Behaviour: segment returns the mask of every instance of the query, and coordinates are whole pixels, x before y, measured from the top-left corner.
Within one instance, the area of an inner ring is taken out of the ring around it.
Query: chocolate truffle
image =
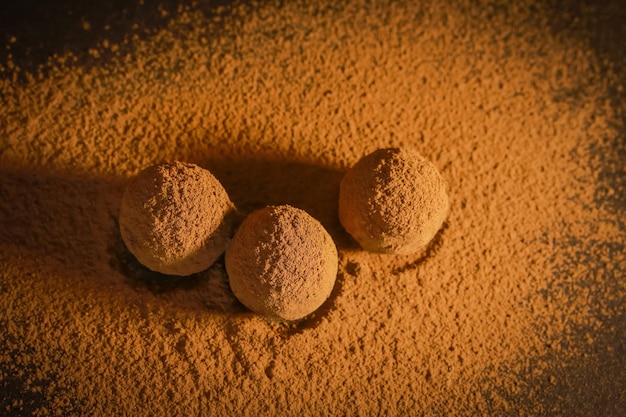
[[[119,224],[122,237],[129,251],[136,257],[138,261],[151,270],[165,274],[185,276],[207,269],[225,250],[233,229],[232,219],[235,208],[221,184],[209,171],[196,165],[179,162],[170,162],[145,168],[127,186],[123,196],[119,216]]]
[[[365,249],[373,252],[397,254],[410,254],[418,251],[429,243],[441,227],[448,214],[449,204],[445,181],[432,163],[416,151],[402,148],[388,148],[377,150],[361,158],[346,174],[340,183],[339,204],[339,218],[346,231]]]
[[[338,257],[335,245],[331,237],[320,223],[303,210],[286,205],[266,207],[251,213],[240,226],[226,252],[226,267],[231,288],[236,297],[247,307],[256,313],[272,318],[286,320],[296,320],[305,317],[321,306],[331,293],[335,282],[338,266]]]

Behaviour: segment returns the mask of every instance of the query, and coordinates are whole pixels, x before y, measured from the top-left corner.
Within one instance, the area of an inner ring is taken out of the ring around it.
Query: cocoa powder
[[[46,71],[27,74],[7,57],[0,82],[0,408],[8,415],[436,415],[625,415],[625,282],[623,71],[621,25],[603,26],[607,12],[620,17],[622,7],[586,4],[575,10],[533,0],[501,4],[463,0],[401,2],[352,0],[347,2],[316,1],[237,3],[208,11],[201,2],[179,10],[165,27],[142,39],[129,32],[118,43],[92,45],[94,59],[85,63],[66,54],[51,58]],[[118,233],[118,213],[125,183],[142,169],[167,159],[194,163],[213,172],[245,214],[269,204],[290,204],[316,215],[339,247],[339,275],[331,298],[314,316],[295,325],[267,321],[239,305],[229,288],[222,258],[206,271],[181,280],[165,280],[134,262]],[[375,255],[362,250],[350,240],[338,221],[337,202],[340,178],[361,156],[385,147],[410,147],[427,156],[447,181],[451,205],[446,224],[424,252],[403,256]]]

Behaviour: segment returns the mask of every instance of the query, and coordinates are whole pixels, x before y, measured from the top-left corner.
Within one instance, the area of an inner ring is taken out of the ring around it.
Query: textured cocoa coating
[[[295,320],[305,317],[317,309],[329,297],[336,279],[338,267],[338,254],[333,240],[320,223],[304,211],[287,205],[266,207],[249,215],[238,230],[226,252],[226,266],[231,288],[236,297],[246,306],[255,312],[268,317],[286,320]]]
[[[128,249],[142,264],[152,270],[165,274],[185,276],[207,269],[224,251],[232,232],[232,217],[235,208],[221,184],[209,171],[196,165],[179,162],[170,162],[145,168],[127,186],[123,196],[119,216],[119,224],[122,237]]]
[[[374,252],[398,254],[411,254],[426,246],[440,229],[449,211],[449,204],[445,181],[432,163],[414,150],[402,148],[387,148],[377,150],[360,159],[346,174],[340,183],[339,210],[340,220],[345,229],[364,249]]]

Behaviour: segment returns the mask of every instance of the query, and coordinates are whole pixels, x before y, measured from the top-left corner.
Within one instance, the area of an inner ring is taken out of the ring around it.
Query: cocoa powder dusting
[[[626,416],[626,319],[625,134],[624,9],[618,1],[557,3],[534,0],[496,3],[482,0],[234,2],[219,6],[189,0],[177,8],[130,0],[123,25],[106,28],[91,14],[80,15],[76,28],[90,35],[56,52],[41,68],[26,65],[31,38],[19,33],[3,36],[0,69],[0,415],[72,416],[237,415],[247,416],[422,415]],[[223,256],[206,270],[180,279],[155,273],[139,264],[126,248],[119,229],[119,211],[125,186],[138,172],[154,164],[177,160],[207,169],[223,184],[234,205],[246,215],[265,206],[287,204],[310,213],[329,233],[338,249],[338,272],[332,294],[314,315],[293,323],[268,320],[240,304],[230,289]],[[424,250],[410,255],[380,255],[361,250],[340,225],[337,207],[341,177],[363,156],[381,148],[411,148],[428,158],[446,181],[450,208],[445,224]],[[146,14],[161,16],[159,26],[143,28]]]

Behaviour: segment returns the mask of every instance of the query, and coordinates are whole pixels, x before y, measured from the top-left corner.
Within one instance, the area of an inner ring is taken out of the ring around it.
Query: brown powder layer
[[[375,151],[363,157],[347,172],[340,185],[339,204],[339,217],[344,227],[359,243],[364,249],[376,252],[408,255],[416,252],[430,242],[441,227],[449,212],[449,204],[445,182],[434,165],[417,152],[409,149],[389,148]]]
[[[251,310],[268,317],[287,320],[298,320],[312,313],[322,305],[330,295],[334,286],[338,268],[337,250],[332,239],[320,223],[302,210],[286,205],[268,207],[254,212],[249,215],[238,230],[227,250],[225,263],[230,285],[235,296]]]
[[[329,416],[333,415],[518,416],[626,416],[626,320],[624,172],[624,63],[624,7],[618,2],[564,6],[537,0],[502,2],[465,0],[421,1],[344,1],[271,1],[207,9],[204,1],[181,10],[169,24],[142,41],[131,31],[117,49],[111,37],[89,47],[105,57],[78,64],[69,56],[52,57],[49,70],[28,75],[6,61],[0,85],[0,415],[236,415]],[[167,160],[180,160],[207,168],[223,183],[234,203],[246,213],[269,204],[291,204],[315,215],[338,244],[339,274],[331,298],[313,316],[295,324],[274,323],[245,310],[230,291],[222,258],[206,271],[180,280],[149,272],[130,257],[119,233],[118,214],[125,183],[143,168]],[[371,254],[357,247],[338,222],[337,203],[340,176],[363,155],[387,147],[410,147],[429,157],[449,184],[450,212],[444,228],[423,253],[400,256]],[[619,62],[599,54],[614,51]],[[612,15],[617,25],[602,25]]]
[[[127,186],[122,198],[119,216],[119,222],[121,235],[127,247],[141,263],[152,270],[166,274],[186,276],[205,270],[213,264],[217,258],[223,254],[233,232],[233,219],[234,207],[222,185],[210,172],[196,165],[177,162],[169,162],[145,168]]]

